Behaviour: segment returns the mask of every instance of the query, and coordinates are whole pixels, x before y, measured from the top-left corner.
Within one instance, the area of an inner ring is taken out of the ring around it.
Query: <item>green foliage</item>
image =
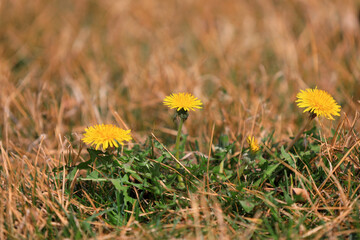
[[[308,199],[295,194],[292,189],[303,189],[309,192],[314,192],[314,185],[324,184],[323,188],[334,186],[331,181],[324,182],[327,178],[330,166],[327,157],[322,155],[320,145],[323,140],[318,135],[314,127],[295,143],[295,152],[286,152],[282,146],[272,140],[272,134],[265,138],[270,145],[264,145],[258,153],[252,155],[248,148],[238,149],[236,142],[230,142],[228,136],[222,135],[212,149],[210,157],[198,152],[198,142],[191,146],[196,150],[181,162],[186,168],[178,168],[174,159],[163,145],[153,139],[148,139],[144,145],[136,144],[130,149],[124,147],[105,152],[88,148],[89,159],[74,166],[65,166],[67,183],[66,193],[82,205],[103,210],[90,215],[82,215],[75,204],[71,206],[72,212],[68,215],[69,225],[68,230],[64,231],[63,236],[92,236],[91,223],[100,217],[104,221],[113,226],[125,226],[131,218],[152,228],[162,229],[164,224],[174,224],[173,235],[182,234],[174,227],[183,220],[177,213],[191,206],[189,195],[205,192],[213,193],[216,199],[208,198],[208,205],[217,200],[223,210],[229,224],[235,228],[239,228],[238,222],[250,223],[247,219],[261,215],[254,236],[261,238],[295,238],[301,235],[302,229],[307,225],[315,226],[324,223],[320,220],[305,214],[294,214],[292,208],[296,205],[306,208],[311,206],[310,201],[321,201],[318,195],[309,195]],[[345,172],[355,170],[352,164],[342,164],[339,179],[342,183],[350,187],[351,195],[358,196],[357,182],[347,182]],[[62,180],[64,166],[54,169],[57,180]],[[186,134],[180,144],[180,152],[185,156]],[[183,177],[186,188],[178,188],[178,174]],[[333,160],[340,161],[348,149],[333,156]],[[77,230],[72,219],[81,219],[81,231]],[[323,213],[331,216],[336,213],[329,209]],[[82,171],[81,176],[77,175],[78,171]],[[70,184],[76,182],[72,189]],[[323,167],[317,164],[322,161]],[[332,166],[337,164],[333,161]]]

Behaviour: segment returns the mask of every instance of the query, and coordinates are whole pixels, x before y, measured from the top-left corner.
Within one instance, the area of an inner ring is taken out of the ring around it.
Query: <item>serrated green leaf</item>
[[[281,153],[280,157],[286,161],[291,167],[296,168],[296,165],[293,159],[289,153],[285,151],[283,145],[281,148]]]
[[[264,174],[267,176],[271,176],[271,175],[276,169],[280,164],[281,163],[278,163],[274,165],[270,165],[265,171]]]

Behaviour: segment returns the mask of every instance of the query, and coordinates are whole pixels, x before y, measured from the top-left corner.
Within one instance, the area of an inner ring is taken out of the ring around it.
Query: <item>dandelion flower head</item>
[[[247,139],[248,145],[249,143],[250,151],[253,153],[255,153],[260,150],[260,148],[257,142],[253,136],[248,136]]]
[[[132,138],[130,134],[131,130],[125,130],[110,124],[99,124],[101,125],[96,125],[86,128],[85,131],[82,141],[90,145],[96,145],[95,150],[96,148],[97,151],[101,144],[102,145],[102,149],[105,150],[110,146],[111,147],[119,147],[119,144],[123,145],[125,140],[126,141],[130,141]]]
[[[318,116],[323,116],[328,119],[334,120],[333,115],[338,117],[340,112],[341,108],[330,94],[323,90],[320,90],[316,88],[314,89],[310,89],[302,90],[297,94],[297,98],[296,102],[298,103],[298,107],[305,108],[304,112],[308,111],[308,112],[316,114]]]
[[[165,105],[172,109],[177,109],[175,110],[180,111],[182,109],[186,111],[192,110],[195,111],[195,109],[200,109],[202,108],[202,104],[201,100],[200,100],[189,93],[174,93],[169,96],[165,97],[164,102],[163,100],[164,105]]]

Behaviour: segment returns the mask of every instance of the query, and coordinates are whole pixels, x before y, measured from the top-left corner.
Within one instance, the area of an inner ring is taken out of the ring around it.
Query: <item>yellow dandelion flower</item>
[[[110,124],[99,124],[101,125],[97,125],[86,128],[85,131],[84,137],[82,141],[90,145],[96,145],[95,149],[98,150],[99,146],[102,145],[103,150],[106,150],[109,146],[112,147],[118,147],[120,143],[122,146],[124,141],[130,141],[132,138],[130,134],[131,130],[126,130],[122,129]]]
[[[296,102],[300,108],[305,108],[304,112],[308,111],[308,112],[316,114],[318,116],[323,116],[331,120],[335,120],[331,115],[338,116],[341,108],[330,94],[329,95],[326,91],[315,88],[316,89],[310,89],[302,90],[297,94],[297,98]]]
[[[249,143],[250,151],[253,153],[255,153],[260,150],[260,148],[257,142],[253,136],[248,136],[247,139],[248,145]]]
[[[169,108],[173,109],[177,109],[178,112],[182,109],[186,111],[192,110],[195,111],[195,109],[200,109],[202,108],[202,104],[201,100],[200,100],[189,93],[177,93],[179,94],[174,93],[169,96],[165,97],[165,98],[163,102],[165,106],[166,104]]]

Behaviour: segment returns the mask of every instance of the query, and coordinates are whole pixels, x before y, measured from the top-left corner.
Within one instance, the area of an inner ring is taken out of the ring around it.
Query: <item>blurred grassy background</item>
[[[301,112],[294,104],[296,94],[300,89],[317,86],[331,93],[342,106],[344,113],[352,117],[359,108],[359,21],[358,17],[359,3],[355,1],[214,1],[156,1],[152,0],[122,1],[69,1],[0,1],[0,75],[3,116],[0,120],[3,140],[26,148],[42,134],[46,133],[48,147],[57,148],[58,136],[73,132],[81,133],[84,127],[96,123],[116,123],[112,110],[118,112],[129,127],[141,137],[147,136],[151,130],[161,130],[173,134],[172,114],[162,104],[162,99],[173,92],[188,91],[205,102],[205,111],[193,113],[184,128],[190,135],[205,138],[209,135],[212,124],[216,123],[216,134],[224,133],[236,138],[240,133],[247,134],[252,130],[257,135],[263,135],[275,129],[275,135],[287,140],[301,120]]]

